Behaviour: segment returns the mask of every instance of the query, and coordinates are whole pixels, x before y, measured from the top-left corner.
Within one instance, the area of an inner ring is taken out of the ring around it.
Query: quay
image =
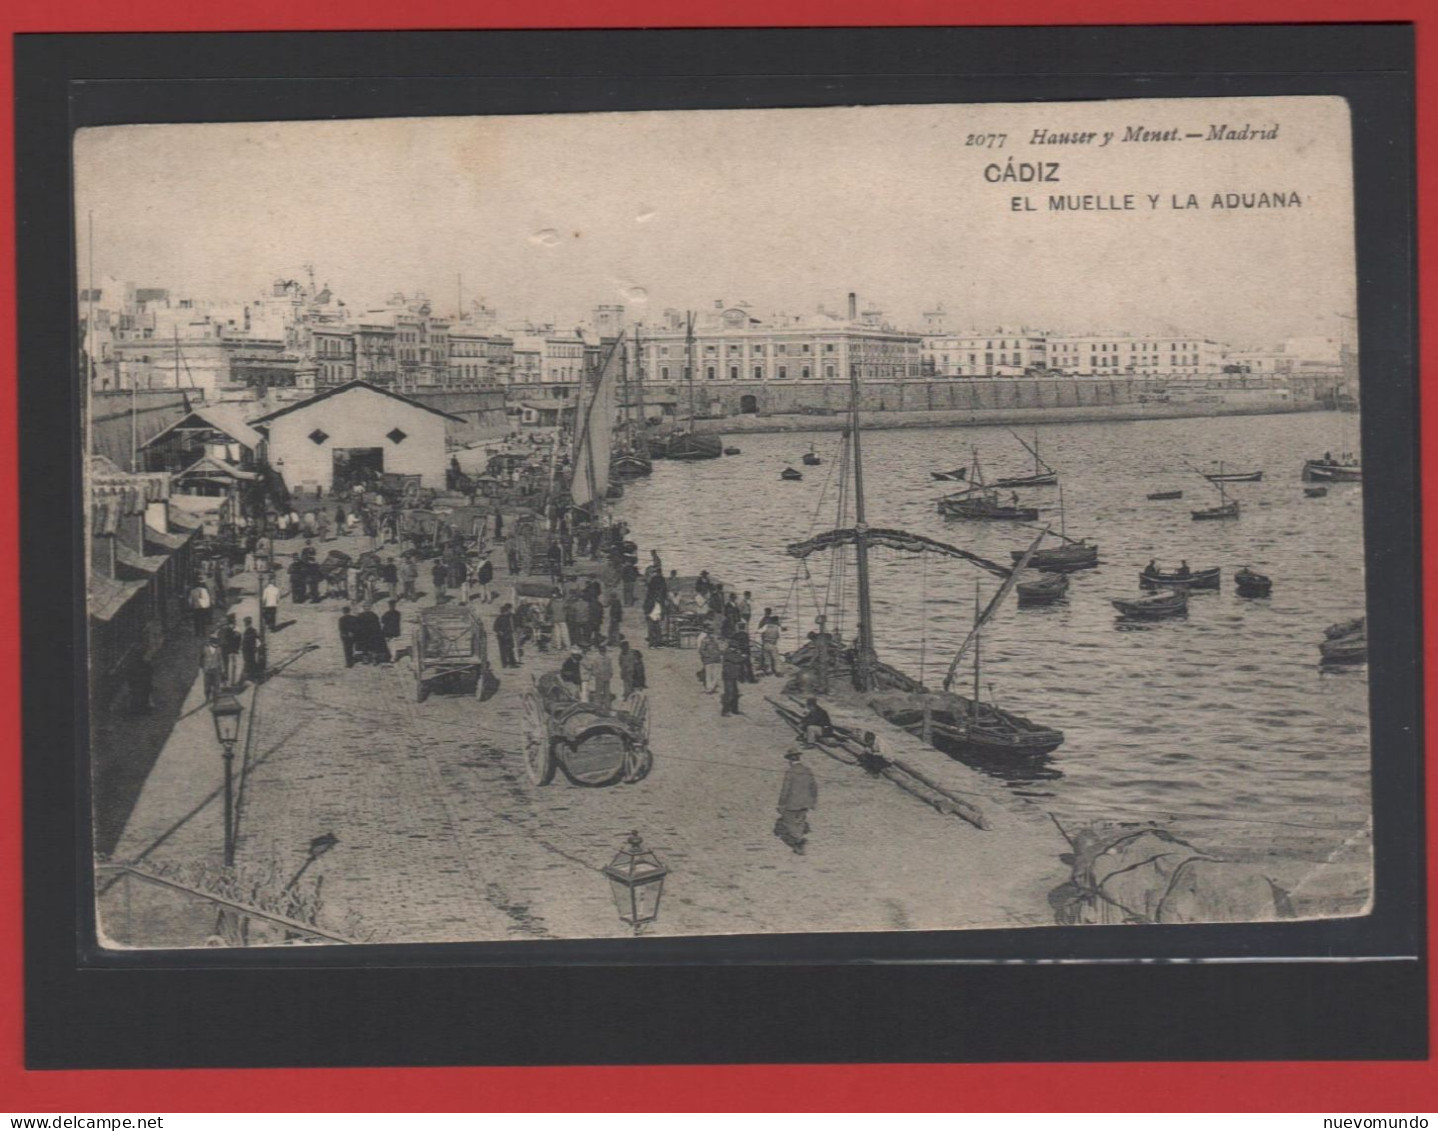
[[[535,787],[523,770],[521,698],[539,674],[558,669],[561,655],[527,650],[519,670],[497,670],[501,686],[491,698],[437,693],[417,704],[411,658],[345,669],[336,624],[341,600],[292,606],[286,598],[268,651],[272,676],[245,695],[246,733],[239,756],[236,862],[241,875],[305,876],[318,887],[318,924],[342,938],[380,943],[624,937],[602,869],[634,829],[670,870],[654,936],[1035,926],[1053,923],[1046,893],[1067,877],[1062,836],[1042,813],[876,717],[864,719],[890,757],[901,757],[982,809],[987,831],[937,810],[886,780],[812,750],[805,755],[821,791],[806,856],[795,855],[773,835],[775,805],[793,733],[767,701],[782,696],[782,677],[742,685],[741,716],[720,717],[719,696],[705,694],[693,650],[645,647],[654,769],[639,783],[586,790],[563,780]],[[110,858],[158,870],[218,860],[222,839],[221,764],[197,679]],[[142,884],[101,884],[101,936],[116,946],[199,946],[214,929],[215,910]],[[254,574],[238,574],[233,613],[257,617]],[[625,635],[644,646],[638,605],[625,610]],[[310,841],[327,833],[339,841],[309,868]],[[414,610],[433,602],[422,582],[418,605],[402,601],[405,646]],[[353,554],[369,545],[343,536],[323,545]],[[504,601],[510,585],[501,563],[495,585]],[[500,604],[478,605],[487,628]],[[836,722],[851,713],[831,703]]]
[[[1135,403],[965,409],[904,409],[871,410],[860,412],[860,424],[865,430],[914,429],[946,427],[1023,426],[1032,425],[1203,418],[1225,416],[1262,415],[1322,411],[1327,407],[1321,402],[1305,400],[1293,402],[1278,401],[1232,404],[1168,403]],[[791,412],[784,413],[737,415],[695,420],[695,431],[731,435],[783,432],[839,431],[849,426],[850,415],[841,412],[832,414]]]

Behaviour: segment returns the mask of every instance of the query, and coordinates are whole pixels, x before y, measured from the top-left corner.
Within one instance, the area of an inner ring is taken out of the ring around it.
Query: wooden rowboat
[[[787,467],[781,471],[780,476],[781,480],[794,481],[802,480],[803,477],[801,472],[791,467]]]
[[[1042,577],[1033,581],[1019,582],[1016,587],[1017,599],[1020,606],[1050,604],[1062,598],[1068,593],[1069,583],[1066,573],[1059,572],[1046,574]]]
[[[1173,490],[1171,491],[1164,491],[1154,492],[1147,494],[1146,498],[1153,501],[1182,499],[1183,495],[1183,490]]]
[[[1135,619],[1156,619],[1186,614],[1188,601],[1187,591],[1183,589],[1177,589],[1151,596],[1129,599],[1112,599],[1112,604],[1123,617]]]
[[[1238,595],[1242,597],[1266,597],[1270,595],[1273,581],[1268,577],[1244,567],[1235,572],[1234,579],[1237,589]]]
[[[1238,518],[1240,513],[1238,500],[1232,500],[1219,506],[1190,512],[1193,520],[1210,520]]]
[[[1191,571],[1186,574],[1175,571],[1167,572],[1146,567],[1140,574],[1139,581],[1142,588],[1149,590],[1160,588],[1181,588],[1187,590],[1216,590],[1220,588],[1221,574],[1221,566]]]

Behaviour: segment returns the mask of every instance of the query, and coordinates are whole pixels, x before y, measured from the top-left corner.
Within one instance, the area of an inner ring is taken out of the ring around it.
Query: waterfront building
[[[1200,376],[1221,374],[1226,346],[1210,339],[1169,335],[1138,335],[1115,333],[1056,335],[1048,337],[1048,368],[1076,376]]]
[[[954,334],[925,334],[923,341],[925,368],[934,377],[975,377],[1020,376],[1029,371],[1047,369],[1050,363],[1048,341],[1046,334],[1024,329],[1001,328],[988,331],[973,330]]]
[[[641,326],[641,366],[645,384],[673,388],[683,384],[691,355],[700,414],[737,397],[737,412],[762,412],[770,388],[825,384],[847,384],[852,367],[867,382],[919,379],[922,375],[921,337],[883,322],[881,311],[870,309],[858,316],[851,301],[849,318],[821,310],[809,316],[777,315],[757,317],[747,303],[727,304],[718,299],[713,308],[695,316],[692,354],[688,351],[685,317],[669,310],[660,324]]]
[[[466,423],[464,419],[393,391],[358,380],[287,405],[248,422],[265,437],[270,467],[282,476],[289,490],[312,492],[318,487],[331,494],[337,480],[343,482],[356,470],[420,476],[422,487],[445,488],[447,461],[445,438],[447,425]]]

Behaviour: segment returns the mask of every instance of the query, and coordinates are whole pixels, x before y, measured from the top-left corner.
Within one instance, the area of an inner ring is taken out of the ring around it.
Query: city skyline
[[[239,301],[266,292],[275,276],[302,278],[305,263],[355,311],[381,305],[393,291],[426,293],[438,313],[454,309],[461,273],[466,299],[484,297],[503,318],[578,324],[600,303],[623,303],[631,317],[654,323],[664,311],[747,300],[757,316],[842,309],[849,290],[904,329],[920,329],[923,311],[942,301],[952,331],[1022,324],[1062,332],[1119,330],[1200,335],[1244,347],[1300,337],[1341,337],[1353,304],[1352,216],[1347,131],[1330,128],[1343,104],[1323,99],[1288,99],[1283,120],[1298,149],[1242,151],[1253,189],[1304,184],[1305,206],[1270,214],[1209,212],[1193,216],[1013,215],[956,140],[970,126],[1042,121],[1057,128],[1101,113],[1130,120],[1152,105],[1143,102],[1030,106],[929,106],[125,127],[81,131],[76,140],[79,285],[88,283],[87,220],[94,215],[94,277],[117,277],[210,301]],[[1136,185],[1205,192],[1233,182],[1226,149],[1151,151],[1124,153],[1124,175]],[[1224,100],[1240,118],[1245,100]]]

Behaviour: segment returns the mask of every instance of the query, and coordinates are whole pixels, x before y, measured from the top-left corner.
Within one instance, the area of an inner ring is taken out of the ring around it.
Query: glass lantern
[[[218,697],[211,707],[211,711],[217,737],[226,748],[232,747],[239,737],[241,716],[243,712],[242,706],[234,696],[226,694]]]
[[[608,879],[619,916],[626,923],[638,934],[643,926],[657,919],[664,881],[668,871],[653,852],[645,848],[637,831],[631,833],[626,844],[603,870]]]

